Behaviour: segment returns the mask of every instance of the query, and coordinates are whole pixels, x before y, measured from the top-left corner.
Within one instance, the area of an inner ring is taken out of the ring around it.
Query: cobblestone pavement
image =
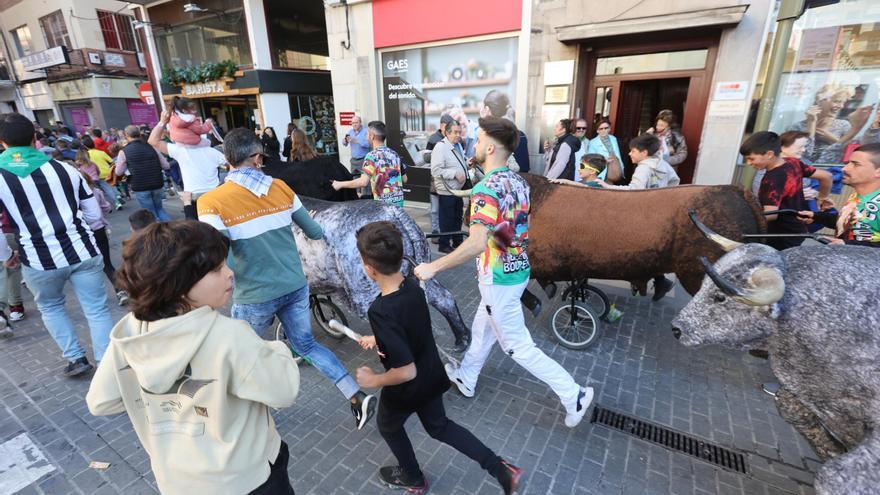
[[[451,391],[444,396],[449,416],[472,431],[498,453],[526,470],[520,494],[809,494],[818,460],[805,441],[777,414],[772,398],[760,391],[759,383],[773,379],[767,362],[722,348],[686,349],[672,338],[669,322],[689,297],[679,289],[659,303],[630,296],[625,284],[612,282],[599,284],[625,314],[620,322],[603,325],[600,341],[585,351],[568,350],[555,343],[549,330],[549,316],[561,302],[544,300],[544,311],[538,319],[527,315],[527,322],[539,347],[573,374],[576,380],[596,388],[598,404],[748,453],[749,474],[737,474],[589,422],[588,418],[574,430],[563,425],[564,412],[551,390],[495,349],[482,373],[476,397],[469,400]],[[157,492],[149,461],[125,415],[97,418],[90,415],[83,400],[90,380],[62,377],[65,362],[43,326],[30,296],[26,293],[27,318],[15,326],[15,338],[0,342],[0,445],[24,433],[43,454],[53,469],[45,475],[45,461],[40,469],[27,471],[43,475],[16,493],[29,494],[144,494]],[[290,476],[297,494],[378,494],[386,491],[376,480],[377,469],[393,460],[373,424],[357,432],[346,403],[331,384],[310,367],[301,367],[301,395],[293,407],[274,413],[278,428],[291,450]],[[499,493],[497,485],[473,462],[427,436],[415,417],[406,425],[433,493],[462,495]],[[439,279],[453,292],[466,321],[471,321],[479,296],[470,265],[439,275]],[[352,371],[362,364],[380,368],[379,360],[350,342],[317,335]],[[127,217],[134,205],[111,215],[113,260],[118,262],[121,239],[128,237]],[[0,493],[13,493],[22,486],[13,482],[23,475],[0,459]],[[85,321],[73,296],[68,298],[68,308],[75,317],[82,342],[89,343]],[[432,313],[438,343],[448,346],[452,340],[444,319]],[[368,332],[367,322],[349,317],[355,331]],[[106,470],[89,469],[92,460],[111,463]],[[424,225],[427,219],[424,210],[408,209]],[[113,303],[112,311],[117,319],[126,312]],[[170,210],[178,210],[175,200],[167,201]]]

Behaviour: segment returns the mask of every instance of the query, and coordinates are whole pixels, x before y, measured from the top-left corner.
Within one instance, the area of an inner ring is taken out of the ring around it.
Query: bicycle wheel
[[[587,348],[595,342],[599,333],[599,320],[593,310],[583,304],[566,304],[557,309],[551,320],[553,334],[560,344],[567,348],[577,350]]]
[[[604,320],[607,316],[611,306],[606,294],[600,289],[592,285],[588,284],[583,288],[582,295],[585,297],[581,300],[589,306],[598,317],[599,319]]]
[[[284,331],[282,323],[278,320],[274,330],[274,336],[276,341],[280,341],[285,343],[292,354],[296,363],[301,364],[303,360],[302,356],[298,355],[290,344]]]
[[[342,325],[348,326],[347,320],[341,309],[328,298],[324,297],[316,297],[317,303],[311,306],[312,314],[318,326],[331,336],[337,339],[345,338],[345,334],[329,327],[329,321],[333,319],[338,320]]]

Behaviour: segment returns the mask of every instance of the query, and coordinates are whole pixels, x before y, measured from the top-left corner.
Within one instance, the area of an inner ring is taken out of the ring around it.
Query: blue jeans
[[[115,187],[109,185],[105,180],[100,179],[94,182],[100,187],[105,196],[105,198],[110,205],[113,206],[118,202],[118,198],[117,191]]]
[[[74,265],[52,270],[39,270],[26,266],[22,266],[22,274],[28,288],[33,293],[36,305],[41,314],[44,325],[62,351],[64,358],[70,361],[85,357],[86,351],[80,344],[73,323],[65,310],[65,300],[64,289],[66,282],[70,281],[88,323],[90,330],[95,360],[100,362],[109,344],[109,335],[114,323],[108,307],[106,287],[104,282],[103,261],[100,255]]]
[[[231,313],[233,318],[247,321],[258,334],[262,334],[277,316],[281,322],[288,340],[296,353],[307,359],[343,393],[347,399],[351,399],[359,390],[357,384],[333,352],[315,341],[311,328],[311,317],[309,305],[309,290],[307,285],[299,289],[270,301],[262,303],[244,304],[232,304]]]
[[[160,189],[145,191],[133,191],[133,194],[139,205],[143,208],[149,211],[161,222],[165,222],[170,221],[170,216],[163,210],[164,189],[160,188]]]

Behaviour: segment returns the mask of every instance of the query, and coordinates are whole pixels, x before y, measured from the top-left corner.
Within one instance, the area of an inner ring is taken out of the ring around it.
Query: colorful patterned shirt
[[[526,251],[528,239],[529,191],[528,185],[523,178],[506,167],[490,171],[473,189],[471,199],[471,225],[479,223],[487,227],[491,234],[486,248],[477,261],[478,281],[483,284],[506,285],[514,285],[527,282],[530,276],[530,265]]]
[[[396,206],[403,207],[404,203],[404,198],[401,163],[399,156],[396,152],[384,145],[369,152],[364,159],[363,168],[363,173],[370,177],[371,188],[374,199]]]
[[[847,239],[861,242],[878,243],[880,246],[880,188],[870,193],[860,196],[853,195],[847,203],[855,206],[853,214],[853,224],[847,235]],[[841,212],[842,216],[847,213],[849,209],[845,206]]]

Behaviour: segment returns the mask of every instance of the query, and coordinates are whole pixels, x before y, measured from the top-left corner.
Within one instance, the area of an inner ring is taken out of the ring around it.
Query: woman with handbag
[[[598,124],[596,137],[589,141],[587,152],[589,154],[599,154],[605,157],[607,164],[604,174],[598,177],[608,183],[616,184],[624,179],[624,168],[617,138],[610,133],[611,129],[610,121],[606,119],[601,119]]]
[[[461,230],[463,218],[463,199],[452,194],[453,190],[467,189],[469,180],[467,161],[457,145],[461,138],[461,127],[458,122],[447,123],[445,138],[436,144],[431,154],[431,174],[439,199],[439,226],[441,232],[455,232]],[[452,236],[445,235],[439,238],[439,252],[444,253],[450,253],[464,240],[461,235]]]

